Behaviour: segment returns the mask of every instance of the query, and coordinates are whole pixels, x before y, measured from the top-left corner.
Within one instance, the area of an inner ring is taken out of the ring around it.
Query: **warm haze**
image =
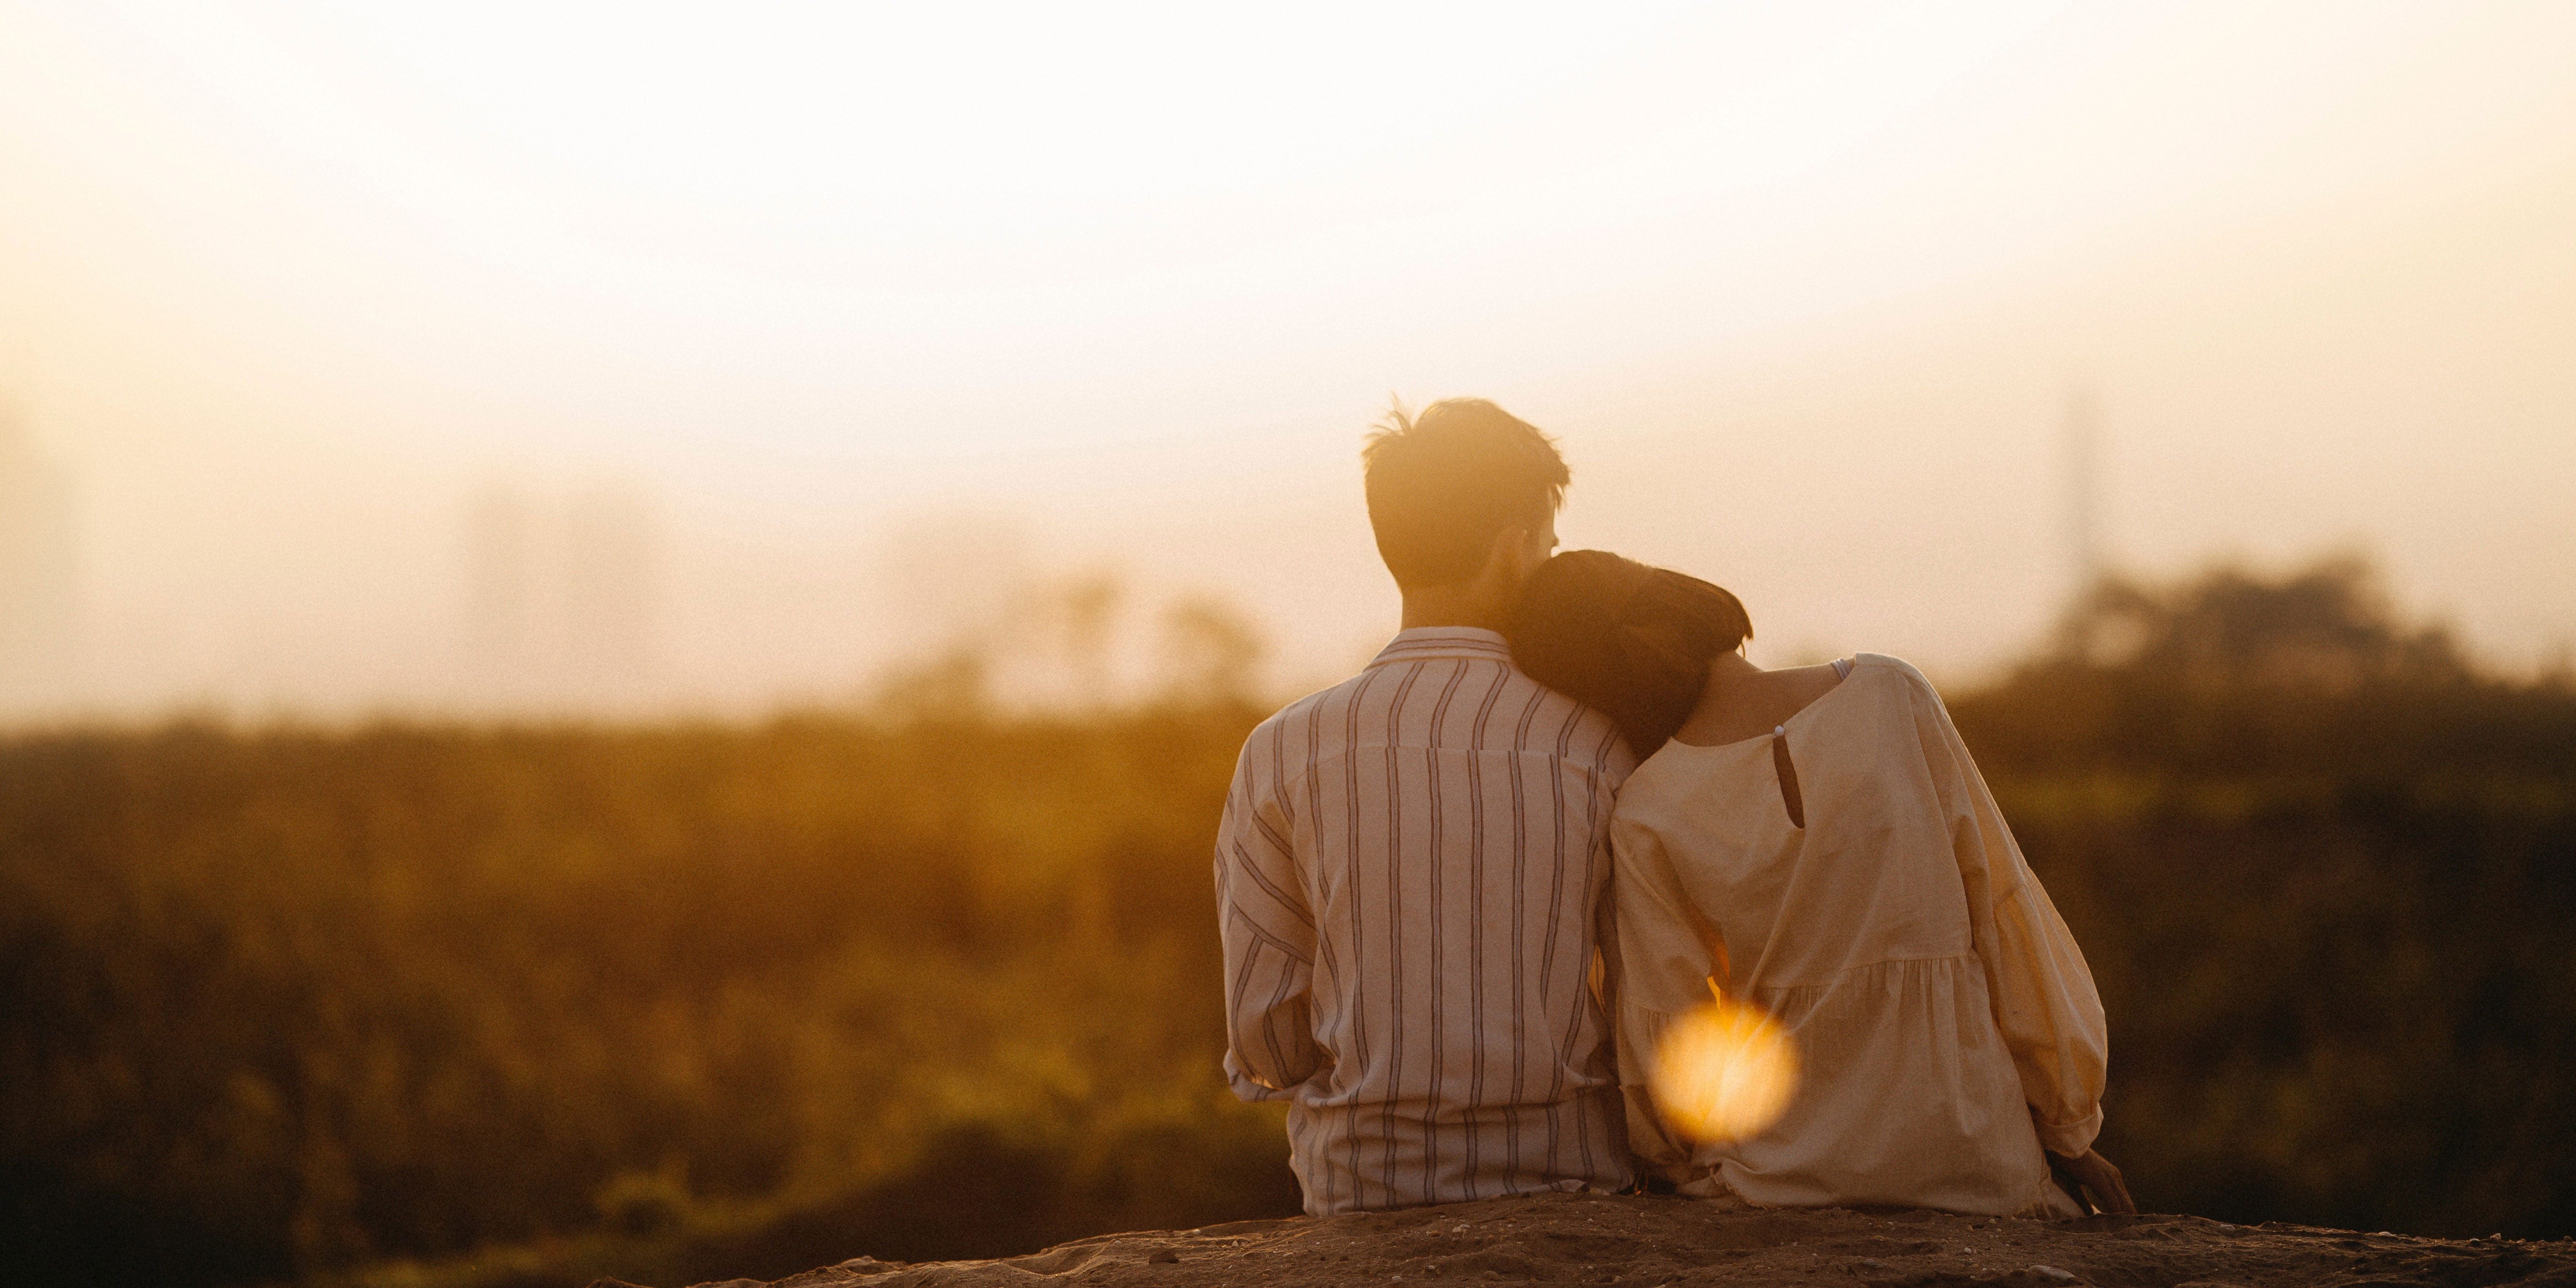
[[[888,662],[934,648],[1028,581],[1117,573],[1140,622],[1185,593],[1230,598],[1270,636],[1275,685],[1330,678],[1385,636],[1396,608],[1360,511],[1356,445],[1387,397],[1488,396],[1561,437],[1575,470],[1563,537],[1680,565],[1741,592],[1772,657],[1871,648],[1964,674],[2006,659],[2042,632],[2074,578],[2069,403],[2096,408],[2095,514],[2106,558],[2150,572],[2357,548],[2378,558],[2396,595],[2508,668],[2552,665],[2576,635],[2576,10],[2559,4],[1698,6],[1621,11],[1144,9],[0,3],[0,402],[0,498],[12,621],[41,615],[0,694],[9,715],[547,710],[738,712],[853,696]]]

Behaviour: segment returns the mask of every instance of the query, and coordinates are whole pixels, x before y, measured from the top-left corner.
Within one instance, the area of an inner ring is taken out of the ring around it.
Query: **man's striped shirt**
[[[1614,1060],[1592,974],[1596,948],[1615,953],[1609,934],[1607,832],[1615,790],[1635,763],[1610,721],[1520,673],[1500,634],[1466,627],[1404,630],[1359,676],[1294,703],[1256,728],[1241,754],[1218,836],[1216,864],[1228,1003],[1227,1075],[1238,1096],[1288,1101],[1291,1154],[1310,1214],[1452,1202],[1539,1191],[1625,1188],[1631,1175]]]

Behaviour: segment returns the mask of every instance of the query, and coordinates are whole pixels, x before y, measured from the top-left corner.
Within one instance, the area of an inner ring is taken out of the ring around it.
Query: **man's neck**
[[[1400,629],[1460,627],[1502,631],[1508,612],[1478,585],[1467,585],[1404,589]]]

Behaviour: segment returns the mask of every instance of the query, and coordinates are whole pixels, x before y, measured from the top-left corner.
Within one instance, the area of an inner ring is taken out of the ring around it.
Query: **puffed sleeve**
[[[2078,1156],[2090,1148],[2103,1123],[2101,1103],[2107,1068],[2107,1022],[2091,973],[2074,938],[2030,868],[1953,722],[1931,686],[1915,673],[1918,730],[1948,817],[1953,847],[1967,898],[1975,947],[1985,967],[1994,1017],[2016,1067],[2043,1148],[2061,1155]]]
[[[1323,1055],[1312,1034],[1311,987],[1316,928],[1296,868],[1284,812],[1256,787],[1262,776],[1249,743],[1231,786],[1217,836],[1215,871],[1227,996],[1225,1073],[1235,1094],[1248,1101],[1283,1100],[1320,1069]]]
[[[1619,1075],[1626,1107],[1629,1147],[1640,1164],[1691,1191],[1711,1170],[1670,1132],[1655,1109],[1648,1084],[1662,1030],[1682,1014],[1711,999],[1704,982],[1716,969],[1715,934],[1690,902],[1651,830],[1627,820],[1615,820],[1610,831],[1615,870],[1613,885],[1620,949],[1620,983],[1615,1024]]]

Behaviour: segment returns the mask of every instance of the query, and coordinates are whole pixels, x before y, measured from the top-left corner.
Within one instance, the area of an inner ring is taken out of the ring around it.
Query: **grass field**
[[[1211,701],[1054,720],[992,714],[791,718],[753,727],[162,730],[21,735],[0,752],[0,1274],[24,1283],[576,1284],[600,1272],[653,1282],[786,1273],[839,1258],[991,1255],[1112,1228],[1170,1227],[1295,1210],[1276,1115],[1237,1104],[1223,1089],[1209,839],[1237,745],[1259,710]],[[2359,569],[2329,566],[2274,582],[2221,573],[2169,588],[2111,588],[2010,680],[1951,700],[2030,857],[2084,945],[2111,1012],[2114,1046],[2106,1150],[2149,1208],[2437,1233],[2576,1234],[2576,980],[2576,687],[2490,678],[2378,608]]]

